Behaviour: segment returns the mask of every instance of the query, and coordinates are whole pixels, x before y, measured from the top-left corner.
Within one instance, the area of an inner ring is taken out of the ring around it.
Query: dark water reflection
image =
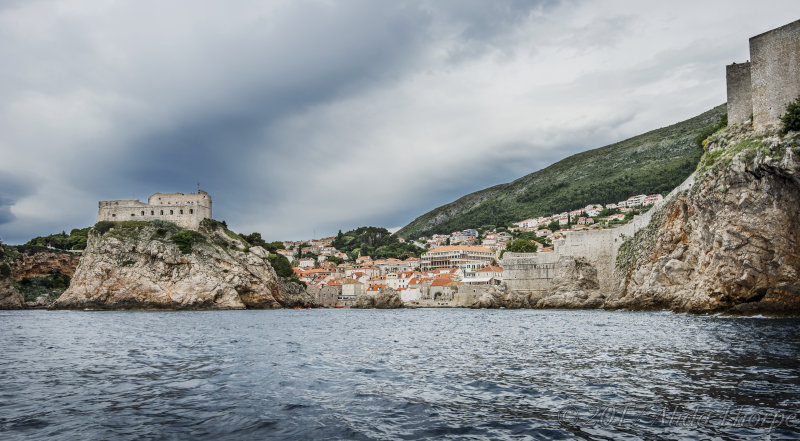
[[[82,312],[0,311],[0,439],[417,439],[421,438],[484,439],[800,439],[800,320],[693,316],[664,313],[611,313],[599,311],[421,310],[291,310],[220,312]]]

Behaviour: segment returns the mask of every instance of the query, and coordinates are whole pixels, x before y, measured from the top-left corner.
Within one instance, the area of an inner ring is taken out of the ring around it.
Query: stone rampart
[[[751,73],[753,110],[753,124],[755,131],[780,126],[780,116],[784,114],[788,104],[800,97],[800,20],[750,38]]]
[[[197,193],[188,194],[178,193],[169,194],[155,193],[148,199],[148,203],[144,203],[138,200],[127,200],[99,201],[97,221],[121,221],[132,220],[143,221],[162,220],[172,222],[184,228],[198,229],[201,221],[206,218],[212,218],[212,204],[211,197],[202,190]]]
[[[649,224],[654,213],[681,192],[688,190],[695,183],[695,174],[692,174],[661,201],[652,206],[647,212],[636,216],[629,222],[616,228],[568,232],[565,239],[553,241],[554,251],[531,253],[505,253],[501,262],[503,269],[503,280],[509,290],[522,293],[545,292],[552,289],[552,280],[555,276],[556,263],[563,257],[583,258],[596,268],[601,291],[609,292],[615,286],[613,274],[618,252],[624,242]]]
[[[744,63],[736,63],[726,66],[727,100],[728,124],[740,124],[750,119],[750,116],[753,111],[753,107],[751,89],[751,66],[749,61]]]

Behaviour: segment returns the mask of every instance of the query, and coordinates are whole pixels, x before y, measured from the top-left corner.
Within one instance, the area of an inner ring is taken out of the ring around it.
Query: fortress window
[[[116,217],[116,214],[112,214],[112,217]]]
[[[184,214],[184,212],[181,208],[180,213],[180,214]]]
[[[174,211],[172,210],[170,210],[170,215],[173,215],[174,213]]]
[[[151,215],[154,215],[154,210],[151,210]]]
[[[135,215],[135,213],[131,213],[131,217],[134,217]]]
[[[193,214],[193,209],[191,209],[189,210],[190,214]]]
[[[141,211],[141,215],[144,216],[145,215],[145,211]]]
[[[164,210],[160,210],[160,214],[163,215],[164,215]]]

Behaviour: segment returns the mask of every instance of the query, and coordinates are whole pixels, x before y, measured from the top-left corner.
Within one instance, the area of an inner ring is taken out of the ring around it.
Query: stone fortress
[[[198,190],[198,192],[189,194],[179,193],[155,193],[149,197],[147,203],[136,200],[99,201],[97,221],[114,221],[137,220],[143,221],[162,220],[172,222],[181,227],[195,230],[199,228],[201,221],[206,218],[212,218],[212,199],[205,191]]]
[[[751,62],[727,65],[726,74],[728,100],[727,104],[729,125],[740,124],[749,120],[752,114],[754,130],[762,130],[780,127],[780,118],[789,103],[794,102],[800,95],[800,20],[750,38]],[[521,293],[546,293],[552,290],[558,261],[565,258],[584,259],[596,269],[601,291],[608,292],[614,289],[616,283],[614,272],[619,249],[626,240],[648,225],[654,213],[671,201],[679,193],[689,190],[696,180],[693,173],[679,186],[647,212],[637,216],[629,223],[612,229],[568,232],[566,238],[554,241],[554,250],[549,252],[525,253],[505,253],[501,262],[503,269],[503,280],[510,291]]]
[[[726,67],[728,123],[731,125],[744,123],[752,117],[753,128],[758,131],[780,126],[780,116],[785,112],[787,105],[796,100],[800,95],[800,20],[749,38],[750,61],[743,63],[734,63]]]

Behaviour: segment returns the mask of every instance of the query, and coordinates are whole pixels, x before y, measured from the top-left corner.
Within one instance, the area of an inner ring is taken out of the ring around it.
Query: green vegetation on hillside
[[[795,102],[791,103],[787,106],[786,112],[781,118],[783,125],[781,133],[785,135],[790,131],[800,131],[800,98],[799,96]]]
[[[80,229],[72,229],[68,236],[65,232],[43,236],[36,237],[27,242],[25,245],[35,247],[48,247],[63,250],[82,250],[86,248],[88,234],[90,227]]]
[[[624,141],[571,156],[550,166],[509,183],[496,186],[467,195],[451,203],[433,210],[416,219],[397,233],[399,237],[410,238],[446,233],[484,225],[506,225],[525,218],[547,215],[581,207],[591,203],[607,203],[616,202],[636,194],[668,193],[694,171],[703,152],[700,141],[723,125],[726,117],[726,105],[721,105],[692,119],[640,135]]]
[[[377,227],[365,226],[343,233],[340,230],[332,244],[336,249],[347,254],[353,260],[358,257],[359,253],[366,256],[370,256],[374,259],[396,258],[403,259],[410,257],[419,257],[425,250],[409,243],[400,243],[397,237],[391,234],[387,229]]]

